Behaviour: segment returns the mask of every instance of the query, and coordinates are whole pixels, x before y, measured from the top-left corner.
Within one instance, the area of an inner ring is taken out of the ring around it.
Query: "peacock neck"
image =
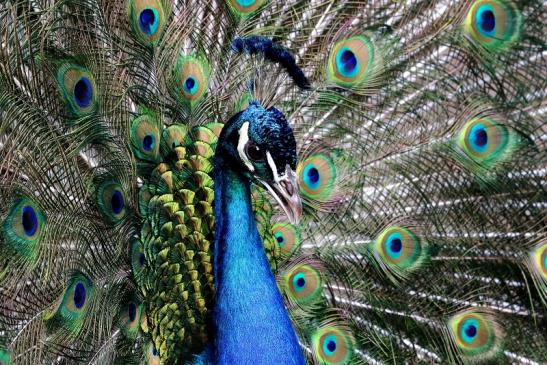
[[[216,164],[215,177],[215,212],[216,232],[214,254],[215,264],[216,298],[214,317],[214,325],[216,330],[215,357],[217,364],[304,364],[305,361],[290,319],[286,310],[268,261],[256,225],[251,203],[250,181],[221,162]]]

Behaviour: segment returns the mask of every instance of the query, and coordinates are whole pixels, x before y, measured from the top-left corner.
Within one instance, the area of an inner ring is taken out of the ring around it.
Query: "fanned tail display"
[[[547,361],[547,294],[546,177],[547,61],[545,4],[535,0],[350,1],[316,0],[123,0],[7,0],[0,4],[0,364],[248,364],[254,355],[254,364],[540,364]]]

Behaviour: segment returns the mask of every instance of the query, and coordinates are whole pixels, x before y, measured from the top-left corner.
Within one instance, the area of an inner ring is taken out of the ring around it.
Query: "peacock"
[[[546,182],[547,57],[545,3],[537,0],[285,0],[2,0],[0,12],[0,364],[174,364],[321,364],[539,364],[547,362],[547,287]]]

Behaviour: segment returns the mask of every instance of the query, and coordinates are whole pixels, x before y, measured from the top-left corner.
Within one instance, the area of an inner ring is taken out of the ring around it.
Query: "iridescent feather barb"
[[[178,364],[223,363],[228,353],[237,363],[284,363],[351,364],[416,363],[461,364],[507,363],[540,364],[547,359],[546,337],[547,273],[545,223],[545,134],[547,75],[544,3],[535,0],[351,1],[309,0],[268,1],[66,0],[62,2],[6,0],[0,6],[0,364]],[[235,324],[223,316],[216,302],[246,316]],[[265,345],[260,338],[275,339],[277,346]],[[224,255],[236,252],[238,266]],[[276,351],[295,344],[291,351]]]

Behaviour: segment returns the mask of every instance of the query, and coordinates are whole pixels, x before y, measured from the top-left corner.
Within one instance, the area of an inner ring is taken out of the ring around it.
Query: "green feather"
[[[322,290],[322,279],[319,270],[310,264],[298,264],[291,268],[284,274],[285,290],[288,297],[293,301],[299,304],[305,305],[315,301],[321,296]]]
[[[174,124],[163,130],[161,151],[164,156],[173,151],[178,147],[181,147],[186,145],[187,130],[185,125]]]
[[[507,0],[476,0],[471,6],[467,14],[464,27],[466,34],[474,42],[490,52],[500,52],[506,50],[514,43],[519,41],[522,33],[522,26],[523,21],[522,16],[516,5],[512,2]]]
[[[172,79],[175,96],[180,102],[189,107],[195,106],[205,95],[208,89],[210,69],[205,57],[198,55],[191,55],[187,56],[181,56],[176,62],[172,71]]]
[[[364,84],[374,71],[376,54],[375,46],[371,40],[365,36],[356,36],[337,41],[329,55],[328,68],[328,77],[338,85],[350,88],[355,85]]]
[[[462,312],[451,317],[448,323],[450,335],[458,351],[462,353],[466,361],[473,362],[483,362],[488,359],[498,356],[501,350],[501,339],[502,335],[492,316],[480,312],[475,310],[470,310]]]
[[[272,232],[281,251],[284,256],[289,256],[293,254],[299,248],[301,241],[300,232],[298,228],[293,225],[289,224],[274,224],[272,227]]]
[[[7,248],[29,261],[34,262],[38,257],[40,247],[40,243],[46,224],[46,218],[41,209],[34,202],[27,198],[20,198],[13,202],[9,213],[2,225],[2,236]]]
[[[97,107],[98,92],[94,78],[90,71],[85,68],[71,64],[64,64],[57,70],[57,80],[62,95],[69,110],[76,116],[83,116],[88,115],[96,111]]]
[[[461,158],[462,162],[467,166],[480,172],[487,171],[496,167],[509,160],[521,144],[517,133],[510,128],[489,118],[478,118],[470,120],[462,129],[457,136],[457,147],[466,158]]]
[[[92,301],[94,288],[91,280],[82,274],[76,273],[68,282],[65,290],[55,306],[51,311],[45,313],[44,320],[49,330],[54,331],[60,327],[64,328],[69,333],[77,334],[81,329],[90,306],[90,302]]]
[[[260,8],[266,4],[268,0],[225,0],[233,14],[240,18],[244,19],[256,13]]]
[[[123,220],[127,216],[126,200],[124,191],[121,185],[115,181],[107,180],[98,185],[96,194],[97,204],[101,213],[105,220],[112,224],[116,224]]]
[[[135,119],[131,122],[130,137],[132,145],[132,149],[134,153],[138,158],[146,161],[155,162],[158,160],[160,147],[160,134],[158,121],[153,113],[146,112]]]
[[[297,159],[293,162],[304,212],[299,224],[288,224],[282,208],[241,164],[237,132],[231,162],[252,179],[252,209],[264,249],[308,364],[403,363],[540,363],[545,359],[547,287],[544,255],[545,106],[544,7],[543,1],[468,0],[398,2],[313,0],[265,1],[224,0],[198,1],[131,0],[125,1],[10,1],[0,4],[0,350],[0,362],[31,364],[69,363],[88,364],[187,363],[216,343],[210,328],[215,312],[215,217],[214,156],[224,123],[255,101],[284,113],[296,139]],[[266,37],[275,43],[253,39],[256,52],[233,53],[234,38]],[[264,143],[277,165],[277,154],[289,146],[272,144]],[[309,80],[309,89],[299,90],[289,73]]]
[[[0,350],[0,364],[3,365],[10,365],[11,363],[11,358],[9,354],[6,350]]]
[[[143,42],[148,45],[155,45],[161,37],[166,25],[166,19],[167,15],[161,0],[130,0],[128,3],[129,22],[135,35]]]
[[[314,354],[319,363],[325,365],[336,365],[349,364],[354,356],[353,339],[350,333],[345,330],[334,325],[327,325],[318,329],[313,333],[311,338]]]
[[[380,233],[371,248],[374,254],[378,259],[382,268],[395,274],[398,278],[403,279],[407,277],[411,272],[421,268],[427,258],[427,247],[413,231],[407,228],[396,226],[389,226]]]
[[[120,327],[122,331],[126,337],[133,340],[137,337],[140,327],[143,309],[143,305],[135,300],[129,300],[124,307],[122,305],[122,310],[120,314]]]

